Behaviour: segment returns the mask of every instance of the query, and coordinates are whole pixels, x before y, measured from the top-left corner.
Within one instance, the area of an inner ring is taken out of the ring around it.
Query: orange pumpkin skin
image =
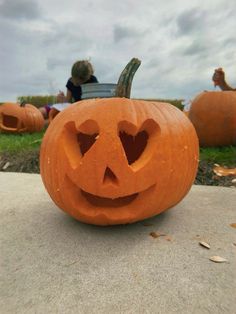
[[[200,146],[204,147],[213,146],[219,146],[236,145],[236,92],[230,91],[212,91],[210,92],[203,92],[198,95],[193,101],[189,113],[189,117],[195,128],[200,142]]]
[[[42,130],[44,126],[44,120],[42,115],[40,111],[34,106],[30,104],[21,105],[17,103],[5,103],[0,106],[0,129],[2,132],[13,133],[33,132],[37,132]]]
[[[198,139],[194,128],[190,121],[180,110],[169,104],[128,99],[124,98],[108,98],[106,99],[92,99],[73,104],[62,112],[50,123],[42,142],[40,154],[40,171],[43,182],[53,201],[63,210],[80,221],[98,225],[108,225],[132,223],[158,214],[178,203],[188,192],[194,180],[198,164]]]
[[[56,116],[60,111],[56,110],[58,109],[52,108],[51,109],[49,112],[49,123],[51,123],[51,122]]]
[[[188,118],[189,114],[189,111],[183,111],[183,112]]]

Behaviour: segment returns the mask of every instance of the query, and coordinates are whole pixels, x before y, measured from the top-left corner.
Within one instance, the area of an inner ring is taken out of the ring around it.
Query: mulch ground
[[[39,153],[36,149],[35,151],[27,151],[27,153],[22,152],[22,153],[13,154],[5,153],[1,153],[0,158],[0,171],[10,172],[31,173],[40,173],[39,164]]]
[[[10,172],[31,173],[40,173],[39,162],[39,151],[35,150],[30,152],[13,154],[6,153],[2,153],[0,157],[0,171]],[[218,176],[214,173],[212,169],[213,169],[214,163],[210,163],[205,161],[200,161],[196,178],[194,183],[198,185],[205,185],[222,186],[229,187],[233,185],[232,182],[233,176],[223,177]]]

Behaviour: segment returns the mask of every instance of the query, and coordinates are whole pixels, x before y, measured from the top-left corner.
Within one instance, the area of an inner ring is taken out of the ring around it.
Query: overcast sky
[[[15,101],[17,96],[26,95],[38,95],[55,94],[60,90],[66,91],[65,85],[69,77],[72,64],[79,59],[90,59],[95,69],[95,73],[100,83],[116,83],[122,70],[132,57],[139,58],[142,62],[134,77],[132,88],[131,97],[138,98],[191,98],[205,89],[210,90],[214,89],[211,79],[215,67],[223,67],[226,73],[226,78],[230,84],[236,87],[236,0],[181,0],[120,0],[72,0],[68,1],[48,0],[0,0],[0,101]]]

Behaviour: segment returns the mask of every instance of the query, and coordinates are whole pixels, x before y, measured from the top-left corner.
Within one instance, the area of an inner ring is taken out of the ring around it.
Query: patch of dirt
[[[213,172],[214,164],[213,162],[201,161],[199,163],[197,175],[194,183],[198,185],[206,185],[219,186],[223,186],[228,187],[233,186],[232,180],[236,177],[232,175],[226,176],[218,176]]]
[[[1,153],[0,158],[0,171],[11,172],[35,173],[40,173],[39,166],[39,152],[38,150],[35,150],[31,151],[16,153],[18,154]]]
[[[39,173],[40,173],[39,164],[39,150],[34,150],[32,151],[23,152],[15,154],[2,153],[0,157],[0,171],[11,172]],[[233,176],[220,177],[215,174],[212,169],[213,169],[214,163],[210,163],[205,161],[200,161],[196,178],[194,184],[201,185],[205,185],[222,186],[229,187],[233,185],[232,182]]]

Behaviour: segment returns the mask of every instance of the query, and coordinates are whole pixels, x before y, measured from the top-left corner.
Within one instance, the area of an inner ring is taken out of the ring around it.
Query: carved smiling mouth
[[[126,196],[113,199],[104,197],[97,196],[89,193],[82,190],[79,191],[81,191],[81,195],[92,205],[98,207],[120,207],[125,206],[129,204],[135,200],[139,194],[140,193],[136,193]]]
[[[119,207],[120,208],[124,206],[126,206],[135,201],[136,198],[140,195],[144,193],[151,192],[149,191],[156,187],[155,186],[156,184],[151,185],[151,186],[143,191],[138,192],[122,197],[115,198],[103,197],[96,195],[90,193],[85,191],[80,188],[75,184],[72,181],[67,175],[65,178],[65,183],[67,187],[71,187],[69,189],[72,198],[74,198],[76,194],[77,196],[77,203],[81,197],[85,199],[87,203],[88,203],[94,207],[109,208]]]
[[[3,130],[7,130],[17,131],[17,128],[20,132],[21,131],[25,130],[25,126],[23,122],[19,122],[18,118],[10,115],[4,114],[3,113],[0,117],[0,121],[1,127]]]

